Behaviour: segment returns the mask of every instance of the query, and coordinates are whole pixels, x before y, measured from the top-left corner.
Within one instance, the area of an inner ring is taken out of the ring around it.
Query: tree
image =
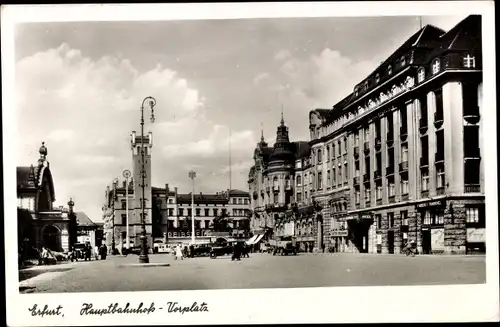
[[[232,230],[230,223],[232,223],[232,220],[225,211],[218,216],[214,218],[212,222],[210,227],[216,232],[231,232]]]

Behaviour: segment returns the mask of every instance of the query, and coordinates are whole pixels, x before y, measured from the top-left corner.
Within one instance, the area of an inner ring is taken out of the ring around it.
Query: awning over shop
[[[260,235],[259,234],[257,238],[254,242],[254,244],[256,244],[260,242],[264,236],[265,235],[261,234]]]
[[[257,239],[258,235],[255,235],[253,236],[248,240],[246,242],[247,245],[252,245],[256,239]]]

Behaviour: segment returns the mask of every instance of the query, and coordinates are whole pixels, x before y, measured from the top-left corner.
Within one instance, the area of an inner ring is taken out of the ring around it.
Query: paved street
[[[173,257],[164,254],[150,255],[150,263],[170,263],[170,267],[155,267],[141,268],[120,266],[129,263],[138,263],[138,257],[134,255],[126,257],[112,257],[105,261],[81,262],[50,267],[51,272],[40,274],[33,279],[29,279],[22,282],[21,292],[88,292],[121,291],[190,290],[259,288],[318,287],[337,286],[427,285],[485,283],[485,256],[427,256],[407,257],[400,255],[342,254],[300,254],[296,256],[274,256],[267,254],[253,254],[248,258],[233,262],[227,257],[220,257],[216,259],[198,258],[175,261]]]

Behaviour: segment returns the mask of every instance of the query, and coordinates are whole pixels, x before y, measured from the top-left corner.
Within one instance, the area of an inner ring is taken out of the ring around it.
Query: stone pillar
[[[423,222],[422,211],[418,212],[419,211],[409,211],[408,215],[411,215],[415,217],[416,235],[416,239],[415,239],[419,253],[422,253],[422,224]]]
[[[394,253],[398,255],[401,251],[402,243],[401,226],[402,222],[400,213],[396,213],[394,219],[394,229],[393,227],[394,233]]]
[[[445,254],[466,254],[466,241],[467,237],[466,228],[466,210],[464,204],[457,201],[449,201],[448,205],[445,209],[444,220],[444,236]]]
[[[388,248],[388,218],[387,214],[383,214],[382,217],[381,231],[382,239],[381,253],[384,254],[385,254],[389,253]]]
[[[368,242],[369,246],[368,251],[370,253],[376,253],[377,250],[376,229],[375,223],[374,223],[370,225],[368,234],[369,238]]]

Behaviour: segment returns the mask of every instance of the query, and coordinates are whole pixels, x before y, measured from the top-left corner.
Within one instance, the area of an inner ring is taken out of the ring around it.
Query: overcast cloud
[[[106,185],[131,165],[130,134],[132,130],[140,131],[140,106],[143,99],[150,95],[156,98],[155,123],[146,122],[146,132],[153,131],[153,186],[163,187],[165,183],[179,187],[180,192],[190,192],[188,170],[197,170],[196,192],[214,192],[229,188],[229,150],[231,146],[232,188],[247,190],[247,178],[255,146],[259,139],[263,123],[266,142],[273,144],[282,106],[292,140],[308,140],[307,112],[315,108],[328,108],[347,95],[355,85],[419,28],[418,17],[395,17],[390,18],[334,19],[268,19],[172,22],[29,24],[18,26],[16,36],[16,85],[18,109],[18,165],[36,164],[40,143],[45,140],[55,185],[57,205],[66,203],[71,196],[75,201],[77,210],[84,211],[95,221],[100,221]],[[448,30],[464,17],[424,17],[424,24],[432,24]]]

